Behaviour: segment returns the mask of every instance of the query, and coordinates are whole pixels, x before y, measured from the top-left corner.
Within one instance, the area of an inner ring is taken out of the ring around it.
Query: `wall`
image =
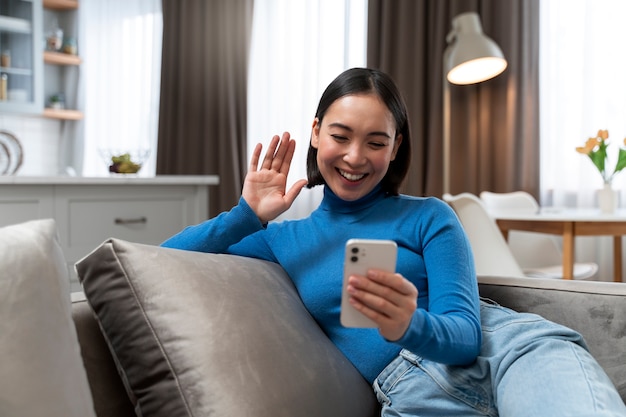
[[[19,116],[4,113],[0,115],[0,130],[5,130],[17,137],[21,144],[23,149],[23,161],[21,166],[15,175],[26,176],[43,176],[56,175],[63,171],[59,167],[61,158],[60,151],[60,142],[62,125],[61,121],[35,116]]]

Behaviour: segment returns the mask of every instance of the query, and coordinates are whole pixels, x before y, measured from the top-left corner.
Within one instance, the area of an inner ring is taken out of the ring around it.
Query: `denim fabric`
[[[544,319],[535,314],[519,313],[484,300],[481,304],[481,316],[483,343],[480,356],[470,366],[451,366],[429,361],[405,350],[380,373],[373,385],[378,399],[382,406],[381,416],[501,416],[505,417],[562,416],[626,416],[626,407],[608,377],[587,351],[581,336],[572,330]]]

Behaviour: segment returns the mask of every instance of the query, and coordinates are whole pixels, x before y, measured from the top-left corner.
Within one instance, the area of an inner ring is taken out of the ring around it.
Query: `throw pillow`
[[[79,279],[130,390],[129,396],[136,400],[136,409],[144,416],[249,416],[262,417],[291,416],[360,417],[377,415],[378,407],[372,388],[327,338],[303,306],[291,281],[278,265],[263,261],[227,255],[208,254],[163,248],[110,239],[76,265]]]
[[[0,415],[4,417],[42,416],[51,417],[84,417],[95,416],[86,374],[82,361],[76,332],[71,316],[71,311],[68,270],[58,240],[54,221],[48,218],[0,228],[0,357],[2,361],[0,368]]]

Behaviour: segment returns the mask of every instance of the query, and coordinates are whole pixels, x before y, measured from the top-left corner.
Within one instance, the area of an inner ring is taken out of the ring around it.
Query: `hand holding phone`
[[[397,253],[397,247],[396,243],[390,240],[354,239],[350,239],[345,246],[343,283],[340,321],[343,326],[348,327],[375,328],[377,324],[365,316],[353,307],[348,300],[350,296],[347,291],[348,279],[351,275],[357,275],[366,276],[369,269],[376,269],[389,272],[395,272]]]

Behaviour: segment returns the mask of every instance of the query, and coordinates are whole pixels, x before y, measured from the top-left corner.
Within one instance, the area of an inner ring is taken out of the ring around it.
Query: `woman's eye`
[[[330,136],[336,140],[337,141],[346,141],[347,139],[347,137],[339,135],[334,134]]]
[[[386,144],[381,142],[370,142],[370,146],[374,148],[382,148],[386,146]]]

